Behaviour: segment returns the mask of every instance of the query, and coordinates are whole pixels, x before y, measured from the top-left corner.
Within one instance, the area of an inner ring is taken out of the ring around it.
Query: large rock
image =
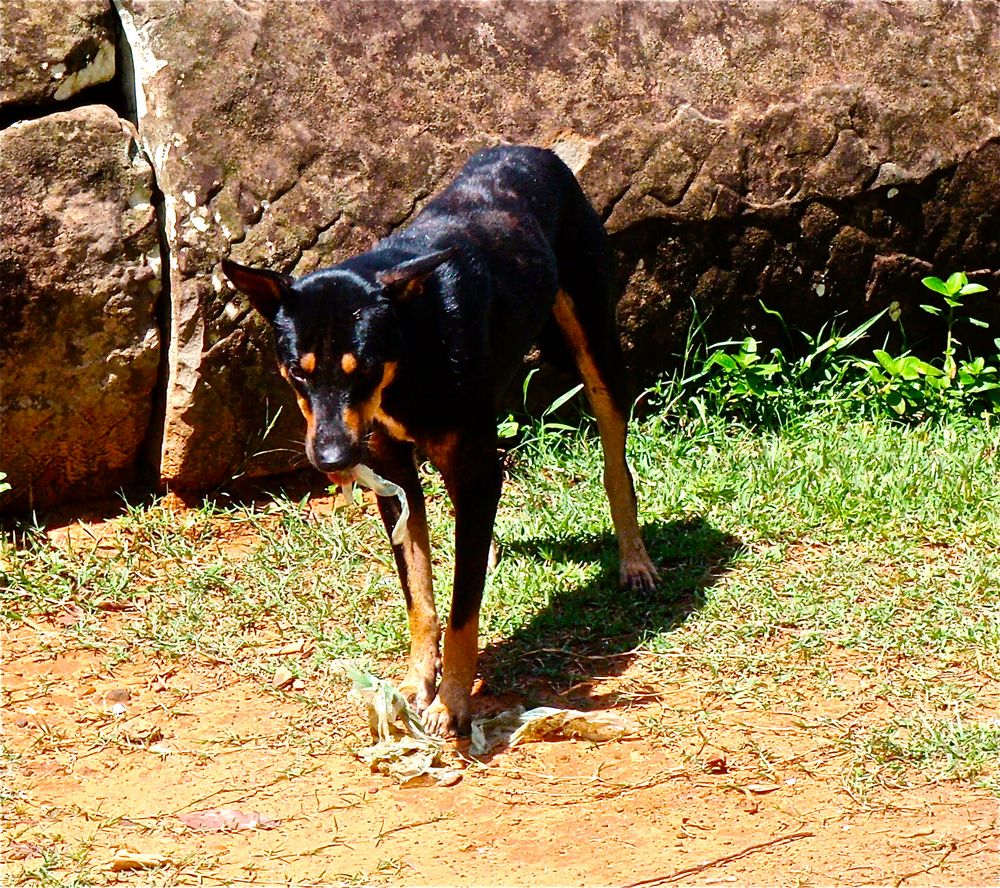
[[[0,106],[39,104],[67,100],[86,87],[110,81],[115,75],[115,41],[109,0],[73,0],[69,2],[51,2],[47,0],[4,0],[0,7]]]
[[[903,295],[921,270],[986,266],[995,261],[1000,17],[996,4],[939,2],[883,3],[720,2],[483,4],[476,2],[178,3],[119,0],[123,21],[137,63],[139,125],[166,197],[173,323],[161,474],[176,487],[206,487],[237,470],[268,471],[286,463],[301,428],[288,392],[274,374],[265,329],[222,280],[217,263],[225,255],[297,273],[344,258],[402,223],[479,148],[505,140],[555,146],[574,168],[611,230],[621,258],[623,332],[638,380],[663,369],[670,351],[682,343],[693,296],[703,313],[726,319],[729,334],[762,322],[759,299],[808,324],[868,299],[867,312]]]
[[[160,289],[160,267],[156,213],[151,205],[152,171],[135,144],[131,128],[106,106],[89,106],[9,127],[0,136],[0,466],[14,490],[0,496],[2,509],[44,505],[110,493],[132,476],[149,423],[159,360],[159,339],[154,309]]]

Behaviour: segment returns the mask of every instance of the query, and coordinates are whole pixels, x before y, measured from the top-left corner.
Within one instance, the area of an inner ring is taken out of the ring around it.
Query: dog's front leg
[[[420,712],[424,711],[434,698],[439,657],[440,630],[433,595],[431,559],[424,498],[415,462],[413,445],[396,441],[377,431],[369,444],[372,468],[379,474],[403,488],[410,508],[406,538],[401,545],[393,545],[393,553],[406,603],[410,635],[410,653],[407,673],[400,690]],[[400,505],[395,497],[378,497],[379,510],[389,537],[401,513]]]
[[[455,509],[455,566],[452,605],[445,633],[442,677],[436,698],[424,714],[424,723],[430,733],[444,737],[468,734],[470,727],[470,696],[477,666],[479,613],[484,586],[494,523],[502,482],[502,470],[497,456],[495,439],[484,436],[476,440],[456,438],[434,461],[441,472]]]

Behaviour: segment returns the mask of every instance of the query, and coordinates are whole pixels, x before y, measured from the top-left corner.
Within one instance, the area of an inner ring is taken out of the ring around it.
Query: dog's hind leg
[[[612,322],[603,328],[586,330],[572,298],[561,288],[557,294],[553,311],[556,322],[572,354],[597,421],[604,457],[604,481],[620,551],[620,578],[623,586],[640,591],[653,591],[658,573],[647,553],[639,528],[633,479],[626,461],[627,403],[623,393],[621,357]]]
[[[407,524],[407,536],[403,543],[392,547],[398,573],[406,602],[410,634],[409,667],[400,690],[421,712],[434,700],[439,656],[440,629],[433,596],[430,548],[424,498],[416,466],[413,446],[408,443],[395,441],[377,429],[373,434],[369,447],[371,465],[375,472],[402,487],[407,496],[410,512]],[[389,536],[402,512],[396,497],[378,497],[379,510]]]

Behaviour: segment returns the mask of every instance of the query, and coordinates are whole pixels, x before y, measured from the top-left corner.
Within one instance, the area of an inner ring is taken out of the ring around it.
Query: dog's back
[[[484,354],[490,355],[495,396],[501,394],[529,348],[537,342],[556,364],[572,366],[552,319],[552,306],[560,288],[571,295],[586,326],[609,327],[613,324],[611,254],[604,228],[569,168],[550,150],[525,146],[504,146],[481,151],[471,158],[455,180],[425,206],[409,226],[382,240],[368,256],[380,263],[405,260],[432,250],[457,248],[450,268],[441,271],[439,293],[427,292],[426,297],[442,299],[442,311],[463,329],[463,337],[486,335]]]

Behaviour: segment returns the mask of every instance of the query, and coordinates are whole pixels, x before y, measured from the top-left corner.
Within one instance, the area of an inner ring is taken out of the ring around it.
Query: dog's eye
[[[306,384],[307,380],[307,376],[302,368],[296,365],[294,365],[287,368],[289,376],[296,382],[302,384]]]

